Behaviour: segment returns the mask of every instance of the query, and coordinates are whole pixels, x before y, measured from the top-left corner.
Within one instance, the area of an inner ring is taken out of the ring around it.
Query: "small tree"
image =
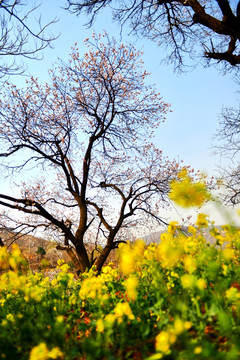
[[[0,204],[8,208],[20,211],[28,216],[27,220],[19,220],[19,229],[40,227],[63,234],[65,244],[57,248],[65,249],[72,258],[77,269],[82,272],[94,264],[100,270],[112,249],[116,248],[121,240],[120,230],[138,223],[141,214],[150,216],[159,222],[165,223],[159,212],[159,206],[168,203],[168,184],[170,179],[174,177],[179,168],[178,163],[163,157],[162,152],[154,147],[149,140],[167,112],[169,105],[163,102],[152,86],[146,84],[147,72],[142,70],[141,54],[131,45],[118,45],[105,34],[107,44],[101,43],[101,36],[93,35],[93,44],[88,38],[85,43],[89,48],[82,60],[76,47],[68,64],[63,64],[55,71],[50,72],[50,82],[41,86],[35,78],[28,81],[25,91],[10,85],[0,105],[0,137],[2,144],[1,157],[6,159],[4,163],[5,169],[14,173],[24,173],[28,170],[37,174],[38,180],[22,182],[22,191],[19,197],[0,194]],[[106,240],[101,254],[97,259],[89,257],[86,250],[86,241],[89,231],[96,241],[100,236]],[[51,180],[53,187],[48,187]]]
[[[41,259],[42,258],[46,255],[46,251],[42,246],[38,246],[36,253],[39,255],[40,255]]]
[[[229,70],[240,63],[239,47],[240,33],[240,1],[236,10],[228,0],[153,0],[148,1],[144,0],[137,1],[133,0],[127,1],[101,0],[68,0],[68,5],[67,9],[73,13],[79,14],[83,12],[91,15],[89,25],[92,25],[93,20],[97,15],[105,6],[113,4],[113,17],[121,23],[130,22],[133,32],[140,34],[171,50],[166,57],[167,62],[174,63],[175,67],[181,69],[184,62],[184,55],[189,54],[191,58],[196,58],[196,56],[202,48],[201,56],[208,60],[215,60],[226,65],[230,65]]]

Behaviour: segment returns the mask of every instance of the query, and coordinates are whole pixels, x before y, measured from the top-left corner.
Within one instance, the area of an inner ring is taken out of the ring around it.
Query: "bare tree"
[[[233,163],[232,165],[228,165],[227,167],[221,168],[219,170],[218,181],[219,189],[218,193],[218,197],[225,205],[229,205],[234,206],[239,204],[240,202],[240,168],[239,163],[237,164]]]
[[[221,113],[219,120],[219,128],[216,134],[216,139],[220,142],[215,146],[220,154],[233,158],[239,153],[240,149],[240,107],[234,107],[224,108]]]
[[[138,1],[134,0],[126,1],[102,0],[67,0],[69,11],[78,15],[83,12],[91,16],[88,25],[92,25],[93,22],[98,13],[106,6],[112,6],[113,12],[113,18],[117,20],[122,24],[130,22],[133,32],[140,34],[155,41],[161,46],[165,46],[171,50],[166,57],[167,62],[174,64],[176,69],[181,70],[184,63],[184,57],[187,53],[192,58],[196,58],[202,50],[202,56],[208,61],[215,60],[219,63],[223,63],[229,69],[239,66],[240,62],[239,48],[240,32],[240,2],[236,10],[228,0],[212,0],[208,1],[202,0],[144,0]]]
[[[45,49],[46,47],[51,46],[56,37],[52,36],[46,35],[46,31],[50,25],[57,21],[55,19],[46,25],[42,25],[40,16],[36,22],[35,20],[36,29],[32,29],[32,25],[27,25],[30,23],[29,19],[33,13],[35,14],[39,6],[35,6],[23,14],[24,6],[27,6],[20,0],[0,0],[0,23],[1,27],[0,34],[0,78],[4,77],[5,75],[20,74],[24,72],[24,65],[19,63],[15,58],[20,57],[34,59],[41,59],[41,51]]]
[[[52,71],[50,81],[42,86],[33,78],[28,83],[27,90],[21,90],[10,84],[0,105],[0,136],[2,147],[0,155],[6,170],[10,171],[14,175],[19,173],[26,177],[27,169],[36,179],[22,182],[22,193],[17,197],[0,193],[0,204],[9,209],[15,210],[28,216],[24,220],[19,216],[18,229],[42,227],[62,234],[66,245],[59,245],[58,249],[65,249],[72,258],[78,270],[82,272],[94,264],[100,270],[111,250],[117,247],[122,240],[119,236],[122,228],[132,226],[143,216],[148,216],[161,223],[165,223],[158,208],[168,202],[169,180],[176,176],[179,169],[179,163],[163,157],[162,152],[154,147],[150,141],[154,131],[164,119],[169,106],[161,98],[152,86],[146,84],[147,72],[142,70],[141,54],[131,45],[118,45],[104,33],[102,43],[101,36],[93,35],[93,42],[86,40],[89,50],[81,59],[77,48],[73,49],[72,57],[69,62]],[[99,236],[105,238],[105,245],[98,259],[90,258],[86,250],[86,241],[89,231],[96,241]],[[49,187],[49,182],[53,182],[53,188]]]
[[[219,128],[217,132],[214,137],[214,144],[215,152],[220,154],[224,158],[230,159],[230,165],[224,167],[219,169],[219,177],[221,180],[221,184],[223,188],[223,192],[220,194],[220,198],[227,204],[236,205],[240,203],[240,166],[238,158],[240,150],[240,107],[232,107],[230,108],[224,108],[221,113],[219,120]]]

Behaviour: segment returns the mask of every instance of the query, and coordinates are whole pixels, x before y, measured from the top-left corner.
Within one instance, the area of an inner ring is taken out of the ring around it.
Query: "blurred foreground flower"
[[[31,351],[30,358],[30,360],[40,360],[57,359],[62,358],[62,353],[58,347],[54,347],[51,351],[49,351],[45,343],[40,343],[39,345],[34,347]]]
[[[178,205],[184,207],[189,207],[194,206],[201,207],[205,202],[211,198],[211,196],[207,189],[206,184],[202,181],[194,182],[188,174],[186,169],[183,169],[178,175],[179,180],[173,180],[170,184],[170,191],[169,195],[170,199],[174,201]]]

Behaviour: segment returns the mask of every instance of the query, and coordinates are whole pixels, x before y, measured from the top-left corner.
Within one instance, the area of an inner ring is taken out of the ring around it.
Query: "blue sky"
[[[141,38],[136,38],[128,34],[129,28],[125,27],[121,41],[126,41],[134,43],[135,47],[144,51],[143,58],[146,70],[152,73],[149,82],[157,84],[157,88],[163,96],[163,100],[172,104],[172,112],[168,114],[165,122],[156,133],[155,143],[170,158],[184,159],[184,163],[209,174],[214,173],[220,163],[220,156],[213,156],[211,146],[213,136],[218,126],[218,116],[223,106],[233,106],[237,104],[237,86],[234,81],[231,74],[221,75],[217,69],[213,67],[205,69],[200,65],[192,71],[179,75],[175,73],[172,66],[164,66],[159,64],[164,56],[162,49],[152,42]],[[45,59],[38,61],[27,61],[29,73],[44,82],[48,80],[48,70],[59,59],[67,60],[72,47],[77,41],[80,53],[84,54],[83,40],[91,35],[93,31],[98,32],[105,30],[112,36],[120,40],[120,26],[116,23],[112,24],[111,13],[108,9],[97,17],[92,29],[87,29],[84,25],[88,19],[83,16],[77,17],[60,8],[65,5],[65,0],[57,1],[59,2],[43,0],[39,11],[42,15],[42,22],[45,23],[51,20],[56,16],[59,20],[56,24],[52,25],[50,30],[55,35],[60,34],[59,38],[54,42],[54,49],[46,49],[43,54]],[[24,86],[25,78],[12,76],[11,81],[20,86]]]

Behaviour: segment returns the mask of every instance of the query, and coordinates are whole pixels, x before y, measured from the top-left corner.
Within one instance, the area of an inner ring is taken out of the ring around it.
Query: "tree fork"
[[[101,270],[104,264],[110,253],[114,248],[114,244],[109,244],[111,245],[106,245],[102,251],[100,255],[97,259],[95,263],[96,267],[98,272],[101,272]]]

